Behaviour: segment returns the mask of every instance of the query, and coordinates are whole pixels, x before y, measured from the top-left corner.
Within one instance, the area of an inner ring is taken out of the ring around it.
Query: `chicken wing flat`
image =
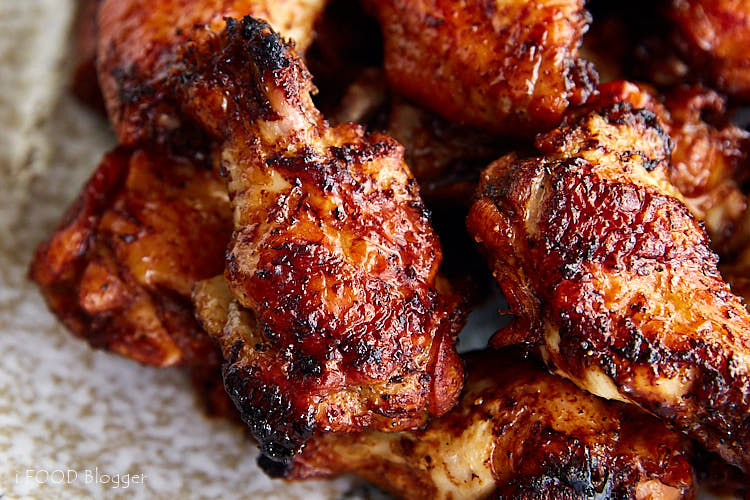
[[[172,82],[183,104],[184,113],[211,134],[219,144],[221,171],[226,178],[234,212],[234,234],[227,251],[225,278],[233,298],[233,312],[223,328],[214,328],[204,318],[203,323],[221,345],[226,361],[223,380],[265,455],[282,464],[291,457],[314,430],[358,431],[370,428],[393,431],[418,427],[430,416],[444,414],[455,404],[463,381],[462,365],[455,351],[456,297],[436,291],[441,249],[419,195],[417,185],[403,161],[403,148],[388,135],[367,133],[357,124],[328,125],[311,102],[312,78],[295,52],[266,23],[246,16],[241,22],[228,19],[226,30],[185,51],[183,73]]]
[[[517,0],[431,0],[367,0],[381,25],[385,46],[385,67],[390,84],[398,92],[452,121],[471,125],[490,132],[519,137],[533,137],[534,133],[556,126],[569,106],[583,103],[595,88],[597,77],[592,66],[578,57],[578,49],[589,20],[583,0],[545,1]]]
[[[682,201],[680,193],[668,181],[670,141],[652,112],[620,103],[563,123],[559,128],[536,138],[540,156],[507,155],[486,169],[468,220],[468,227],[481,246],[516,318],[491,339],[494,346],[523,342],[538,343],[550,367],[590,392],[607,398],[634,402],[723,456],[726,461],[746,468],[750,467],[750,315],[719,274],[716,255],[710,250],[707,235]]]
[[[223,181],[210,171],[198,169],[190,163],[141,150],[118,149],[106,156],[51,238],[39,246],[31,266],[30,276],[39,285],[50,308],[68,328],[98,348],[104,348],[145,364],[158,366],[187,365],[218,366],[219,356],[210,338],[195,320],[189,298],[193,283],[222,272],[223,254],[231,234],[231,211]]]
[[[750,99],[750,1],[744,0],[671,0],[667,13],[678,31],[682,48],[681,52],[690,62],[710,83],[725,92],[746,100]]]
[[[99,38],[97,62],[100,82],[108,112],[120,142],[127,145],[149,140],[172,142],[185,135],[172,95],[164,87],[164,82],[170,78],[173,63],[189,41],[202,39],[223,28],[225,18],[252,15],[265,19],[296,43],[298,50],[303,51],[312,41],[314,23],[325,7],[327,0],[102,0],[98,15]]]
[[[471,353],[465,357],[469,374],[459,406],[422,430],[392,434],[377,432],[341,435],[329,434],[315,437],[294,461],[287,478],[295,479],[354,473],[405,499],[558,498],[572,499],[595,498],[691,498],[693,494],[693,475],[689,440],[632,406],[600,399],[581,390],[567,380],[551,374],[538,362],[524,359],[520,351],[506,348],[499,352],[488,351]]]

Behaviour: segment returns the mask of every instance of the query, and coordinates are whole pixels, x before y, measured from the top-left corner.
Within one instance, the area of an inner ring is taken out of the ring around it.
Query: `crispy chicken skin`
[[[711,240],[711,247],[724,258],[734,255],[740,242],[737,234],[744,218],[747,207],[746,195],[740,189],[750,170],[750,133],[728,122],[725,100],[715,92],[699,86],[683,86],[672,89],[662,99],[655,89],[643,84],[636,84],[625,81],[614,81],[600,86],[598,94],[587,103],[578,114],[621,102],[626,102],[637,108],[647,109],[655,114],[661,127],[671,138],[673,147],[667,173],[668,180],[681,193],[683,200],[694,215],[704,222]],[[706,121],[704,117],[711,118],[711,122]]]
[[[465,358],[469,375],[459,405],[446,415],[431,422],[424,430],[396,433],[370,432],[344,435],[328,434],[314,437],[301,455],[296,456],[287,477],[293,479],[355,473],[403,499],[446,499],[517,498],[521,499],[646,498],[692,498],[694,494],[689,440],[632,406],[592,396],[565,379],[549,373],[542,364],[524,358],[520,351],[506,348],[499,352],[486,351],[470,353]]]
[[[548,129],[558,124],[568,106],[583,103],[595,88],[597,77],[591,65],[578,57],[578,49],[589,20],[583,0],[544,1],[516,0],[428,0],[366,0],[380,22],[385,44],[385,67],[390,84],[394,90],[452,121],[471,125],[497,134],[532,138],[534,133]]]
[[[702,75],[713,85],[725,92],[745,100],[750,100],[750,0],[671,0],[666,14],[674,23],[680,38],[681,52]]]
[[[482,248],[516,318],[491,339],[494,347],[521,342],[539,343],[550,367],[596,395],[636,403],[720,454],[725,460],[748,469],[750,460],[750,317],[739,297],[734,296],[716,269],[717,259],[700,224],[683,203],[677,190],[668,182],[670,142],[653,113],[622,102],[563,123],[560,127],[537,138],[538,157],[525,157],[515,153],[502,158],[486,169],[468,219],[468,228]]]
[[[358,124],[328,125],[311,102],[312,78],[295,52],[264,22],[247,17],[241,21],[227,20],[227,29],[204,44],[194,44],[185,52],[183,74],[172,82],[187,116],[205,128],[219,144],[221,171],[226,178],[234,212],[234,233],[227,251],[225,278],[234,299],[228,322],[220,329],[201,319],[222,348],[226,361],[223,380],[267,458],[283,463],[290,458],[314,430],[349,432],[371,428],[393,431],[418,427],[430,416],[444,415],[456,402],[463,380],[462,364],[455,351],[456,297],[436,291],[441,249],[419,196],[417,184],[403,161],[403,147],[386,134],[366,134]],[[197,290],[195,301],[201,305],[206,290]]]
[[[186,162],[143,151],[132,151],[120,148],[106,156],[53,235],[39,246],[32,262],[30,276],[39,285],[50,308],[67,327],[96,347],[104,348],[145,364],[159,366],[182,365],[218,365],[219,358],[214,345],[195,319],[189,297],[194,282],[215,275],[223,270],[223,254],[231,233],[231,211],[223,182],[209,170],[200,170]]]
[[[265,19],[293,41],[301,52],[312,42],[314,24],[328,0],[103,0],[99,9],[98,73],[108,112],[120,142],[129,145],[150,139],[162,142],[173,142],[185,134],[175,110],[174,97],[164,86],[175,60],[189,41],[205,39],[223,28],[225,18],[252,15]]]

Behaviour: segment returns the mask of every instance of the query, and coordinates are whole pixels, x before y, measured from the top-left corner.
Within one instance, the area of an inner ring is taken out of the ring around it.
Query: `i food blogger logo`
[[[25,482],[34,482],[38,484],[59,485],[80,482],[87,484],[100,484],[115,488],[128,488],[132,485],[143,484],[148,477],[144,474],[107,474],[100,471],[98,467],[91,469],[78,470],[72,469],[27,469],[23,472],[17,473],[15,478],[16,483]]]

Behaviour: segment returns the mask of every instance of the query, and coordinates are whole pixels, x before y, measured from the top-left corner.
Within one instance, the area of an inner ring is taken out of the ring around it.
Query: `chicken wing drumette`
[[[97,63],[100,83],[109,115],[121,144],[129,145],[145,141],[184,142],[184,135],[189,135],[176,110],[175,98],[163,84],[172,76],[172,70],[185,45],[192,40],[204,40],[223,28],[225,18],[251,15],[265,19],[293,41],[301,52],[308,47],[313,40],[313,26],[328,0],[103,0],[99,8],[98,19],[99,38]]]
[[[331,128],[311,103],[312,79],[299,58],[266,23],[247,17],[241,22],[229,20],[225,31],[185,50],[182,74],[171,82],[187,116],[210,132],[220,145],[221,172],[226,177],[234,211],[234,233],[227,251],[225,279],[233,297],[231,317],[222,328],[202,320],[220,344],[226,359],[225,384],[267,457],[282,463],[290,458],[314,430],[359,431],[370,427],[390,431],[420,427],[429,416],[443,415],[455,404],[464,377],[454,344],[456,321],[455,297],[437,293],[437,271],[441,258],[440,246],[418,194],[417,184],[403,161],[403,147],[385,134],[366,134],[360,125],[344,124]],[[199,305],[214,299],[204,286],[195,293]]]
[[[603,397],[636,403],[723,456],[729,463],[750,467],[750,315],[720,276],[704,230],[682,201],[680,193],[668,181],[670,142],[653,113],[620,103],[566,122],[557,129],[536,138],[540,156],[526,157],[514,153],[498,160],[484,172],[477,199],[468,217],[468,227],[480,244],[516,318],[510,326],[496,334],[491,343],[496,346],[521,342],[538,343],[550,367],[589,391]]]
[[[403,499],[557,498],[575,499],[592,498],[693,498],[690,440],[666,428],[663,423],[630,405],[600,399],[585,392],[566,380],[551,374],[538,362],[524,359],[520,351],[505,349],[499,352],[474,352],[465,357],[469,375],[459,405],[446,415],[432,422],[423,430],[391,434],[376,432],[343,435],[327,434],[313,438],[302,454],[296,457],[287,477],[294,479],[355,473]]]
[[[557,125],[568,107],[583,103],[594,89],[597,78],[592,66],[578,57],[578,49],[589,20],[583,0],[546,1],[510,0],[427,1],[421,0],[368,0],[368,4],[379,20],[385,41],[385,67],[390,84],[398,92],[452,121],[469,124],[494,133],[519,137],[528,137]]]
[[[40,286],[50,308],[67,327],[96,347],[107,349],[145,364],[160,366],[183,365],[218,365],[218,354],[210,338],[194,319],[190,293],[195,282],[212,276],[223,270],[223,254],[231,234],[231,210],[223,181],[209,170],[199,169],[186,161],[147,152],[118,149],[106,156],[54,234],[37,249],[29,275]]]

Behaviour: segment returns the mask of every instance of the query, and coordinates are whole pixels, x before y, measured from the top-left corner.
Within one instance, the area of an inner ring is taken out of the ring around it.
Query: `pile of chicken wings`
[[[750,0],[672,0],[623,2],[556,0],[91,0],[82,4],[74,90],[93,106],[105,109],[120,144],[100,164],[53,234],[39,246],[29,271],[52,311],[68,329],[91,344],[147,365],[186,367],[215,413],[243,420],[261,451],[259,464],[270,476],[292,480],[355,473],[401,498],[693,498],[701,482],[734,493],[744,491],[750,469],[750,317],[743,294],[750,298],[750,137],[735,113],[750,100]],[[507,303],[510,323],[495,333],[485,350],[459,355],[457,347],[467,315],[491,293],[493,277]]]

